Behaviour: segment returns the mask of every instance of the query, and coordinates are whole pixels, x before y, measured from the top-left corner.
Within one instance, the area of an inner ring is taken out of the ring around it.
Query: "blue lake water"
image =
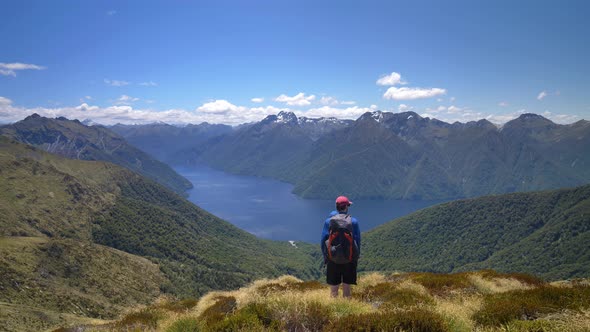
[[[193,183],[194,187],[189,193],[189,200],[209,212],[259,237],[275,240],[293,240],[314,243],[319,242],[324,221],[334,208],[334,200],[321,200],[303,199],[291,193],[293,185],[270,179],[248,176],[233,175],[202,166],[189,168],[174,168],[177,172]],[[438,201],[369,200],[356,200],[351,196],[352,206],[348,212],[358,219],[361,231],[368,230],[386,222],[418,210],[442,202]]]

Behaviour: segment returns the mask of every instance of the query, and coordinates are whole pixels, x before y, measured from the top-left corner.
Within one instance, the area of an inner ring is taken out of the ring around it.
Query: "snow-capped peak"
[[[378,122],[382,122],[383,118],[383,112],[381,111],[375,111],[371,113],[371,117],[376,121]]]
[[[298,117],[298,122],[300,125],[305,124],[311,123],[336,124],[342,123],[343,121],[338,119],[334,117],[330,117],[326,118],[324,117],[316,118]]]
[[[282,123],[286,123],[297,122],[297,116],[292,112],[288,112],[282,111],[278,113],[277,117],[276,122]]]

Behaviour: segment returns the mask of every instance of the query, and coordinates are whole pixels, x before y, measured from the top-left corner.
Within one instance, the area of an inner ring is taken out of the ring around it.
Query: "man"
[[[342,283],[343,297],[351,297],[351,283],[356,285],[357,273],[357,262],[360,254],[361,238],[358,222],[355,218],[351,217],[348,213],[349,208],[352,204],[346,196],[339,196],[336,200],[336,210],[331,213],[329,218],[325,220],[321,240],[321,246],[327,268],[327,282],[331,288],[331,297],[338,297],[339,287]],[[344,246],[339,242],[342,237],[344,242]],[[339,250],[344,247],[344,256]],[[347,244],[347,238],[351,242]]]

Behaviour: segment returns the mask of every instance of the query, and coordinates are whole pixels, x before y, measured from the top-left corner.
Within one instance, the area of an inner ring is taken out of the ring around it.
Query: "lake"
[[[274,240],[290,240],[314,243],[319,242],[324,221],[333,209],[335,199],[327,200],[303,199],[291,193],[293,185],[266,178],[230,174],[203,166],[187,168],[179,167],[174,170],[192,182],[194,188],[189,191],[189,200],[209,212],[259,237]],[[355,200],[352,195],[349,199],[354,202],[348,212],[359,220],[361,231],[366,231],[388,221],[441,202],[437,201],[373,200]]]

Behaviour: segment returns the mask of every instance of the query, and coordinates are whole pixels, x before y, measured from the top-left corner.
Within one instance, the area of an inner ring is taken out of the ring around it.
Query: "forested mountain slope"
[[[169,166],[155,159],[151,156],[126,142],[124,138],[104,127],[98,126],[86,126],[78,121],[64,118],[50,119],[34,114],[16,123],[0,127],[0,135],[8,136],[21,142],[32,145],[67,158],[83,160],[97,160],[111,162],[137,172],[171,189],[180,194],[185,194],[186,190],[191,188],[192,184],[186,179],[178,174]]]
[[[522,272],[534,274],[551,280],[590,276],[590,185],[586,185],[578,188],[526,193],[517,193],[455,201],[422,210],[382,225],[363,234],[363,251],[360,266],[362,270],[385,270],[451,272],[488,268],[506,272]]]
[[[255,279],[277,276],[287,273],[304,278],[315,278],[319,276],[317,248],[302,243],[295,247],[290,244],[259,239],[210,214],[156,183],[124,168],[106,162],[72,160],[56,156],[31,146],[0,136],[0,267],[1,281],[0,302],[42,310],[55,313],[66,312],[88,317],[112,317],[124,307],[149,301],[162,292],[182,297],[200,295],[210,290],[238,287]]]

